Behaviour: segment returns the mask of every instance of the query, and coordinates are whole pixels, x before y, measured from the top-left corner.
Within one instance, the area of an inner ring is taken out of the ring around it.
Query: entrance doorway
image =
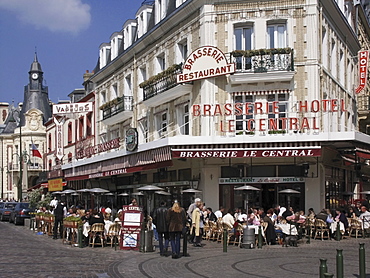
[[[234,189],[243,185],[244,184],[223,185],[219,185],[219,204],[227,210],[231,208],[246,208],[246,200],[248,196],[249,207],[258,208],[262,207],[266,211],[276,205],[284,206],[284,207],[288,206],[288,197],[290,200],[290,206],[293,207],[294,211],[304,210],[305,206],[305,190],[304,192],[305,184],[303,183],[296,183],[298,184],[286,183],[273,184],[251,184],[252,186],[260,189],[260,191],[250,191],[234,190]],[[293,189],[299,191],[299,194],[289,194],[277,193],[280,191],[286,189]]]

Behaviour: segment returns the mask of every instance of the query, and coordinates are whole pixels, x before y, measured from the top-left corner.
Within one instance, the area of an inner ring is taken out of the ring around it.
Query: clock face
[[[33,73],[32,75],[32,79],[37,79],[38,78],[38,74],[37,73]]]

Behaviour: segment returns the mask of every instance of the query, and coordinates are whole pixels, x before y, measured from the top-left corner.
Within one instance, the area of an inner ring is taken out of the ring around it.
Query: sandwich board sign
[[[143,212],[141,207],[137,206],[127,205],[128,206],[123,206],[122,211],[122,225],[121,232],[120,249],[127,250],[139,250],[140,234],[142,225],[143,217]]]

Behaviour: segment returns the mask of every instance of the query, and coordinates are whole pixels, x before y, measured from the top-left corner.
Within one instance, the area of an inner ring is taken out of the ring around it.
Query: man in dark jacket
[[[167,251],[169,243],[169,237],[168,224],[166,221],[167,210],[166,206],[166,202],[161,201],[159,208],[155,209],[154,213],[153,214],[153,223],[155,224],[158,234],[158,238],[160,251],[160,255],[163,256],[167,256]],[[163,239],[163,237],[165,241],[163,245]]]
[[[54,230],[53,239],[57,239],[58,229],[59,226],[60,236],[62,239],[63,235],[63,220],[65,212],[65,207],[63,203],[62,202],[58,202],[57,206],[55,207],[53,212],[55,217],[54,224]]]

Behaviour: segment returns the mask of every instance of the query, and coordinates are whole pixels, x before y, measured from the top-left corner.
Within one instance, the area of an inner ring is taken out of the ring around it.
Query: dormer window
[[[100,53],[99,57],[100,67],[101,68],[105,67],[110,59],[110,55],[111,47],[109,43],[102,43],[100,47]]]
[[[134,41],[136,32],[137,25],[136,20],[134,20],[130,19],[132,20],[127,20],[123,26],[122,33],[123,31],[124,37],[123,35],[124,43],[124,47],[125,51],[129,46],[131,46]]]
[[[119,48],[121,44],[123,36],[120,32],[116,32],[112,34],[110,43],[111,47],[111,60],[115,59],[118,56]]]
[[[148,27],[148,25],[151,15],[153,7],[153,6],[145,4],[139,8],[139,9],[136,14],[137,25],[137,31],[138,29],[137,36],[138,38],[142,37],[147,31]]]
[[[169,0],[156,0],[155,3],[155,11],[156,9],[155,22],[156,24],[162,20],[164,18],[165,18],[167,10],[167,1]]]

